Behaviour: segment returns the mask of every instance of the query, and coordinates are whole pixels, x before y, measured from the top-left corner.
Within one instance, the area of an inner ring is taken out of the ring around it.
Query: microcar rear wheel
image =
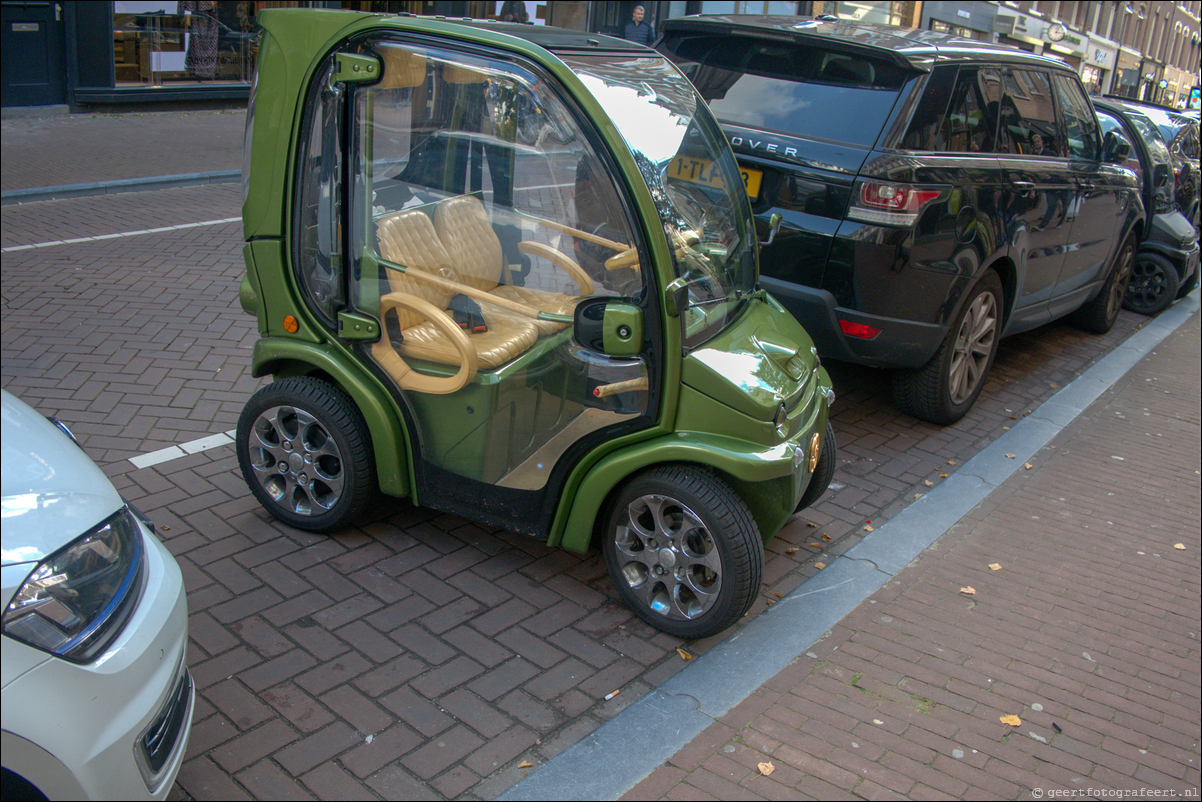
[[[1175,266],[1164,256],[1151,252],[1144,252],[1136,256],[1130,279],[1123,302],[1123,307],[1131,311],[1146,315],[1154,315],[1166,309],[1176,298],[1179,286],[1179,277]]]
[[[664,466],[635,477],[616,494],[605,520],[603,550],[609,573],[623,601],[652,626],[687,641],[719,633],[735,623],[750,609],[762,584],[764,557],[760,532],[746,504],[724,481],[704,470],[688,466]]]
[[[235,445],[242,473],[253,494],[272,515],[297,529],[325,532],[349,525],[364,511],[376,489],[374,466],[366,424],[349,396],[326,382],[304,376],[280,380],[258,391],[249,401],[240,416]]]

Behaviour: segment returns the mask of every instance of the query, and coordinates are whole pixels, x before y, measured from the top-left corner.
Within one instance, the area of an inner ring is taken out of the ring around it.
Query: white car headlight
[[[4,635],[73,662],[88,663],[97,658],[120,632],[136,605],[143,583],[143,536],[134,516],[126,506],[100,525],[43,560],[18,589],[2,617]]]

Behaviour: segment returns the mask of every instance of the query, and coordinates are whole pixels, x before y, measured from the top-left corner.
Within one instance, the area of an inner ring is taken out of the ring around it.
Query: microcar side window
[[[736,313],[744,295],[754,288],[757,266],[751,210],[735,159],[719,126],[698,95],[677,68],[665,58],[636,56],[624,58],[574,53],[563,58],[603,108],[624,139],[655,202],[673,256],[676,276],[685,282],[687,304],[681,315],[684,346],[695,347],[717,334]],[[654,89],[646,79],[654,76]]]
[[[310,306],[326,324],[333,327],[336,314],[346,301],[340,272],[342,253],[340,237],[342,142],[339,119],[344,86],[330,79],[336,67],[333,56],[326,61],[313,85],[314,101],[308,104],[298,177],[300,190],[297,194],[295,251],[294,265],[298,279]]]

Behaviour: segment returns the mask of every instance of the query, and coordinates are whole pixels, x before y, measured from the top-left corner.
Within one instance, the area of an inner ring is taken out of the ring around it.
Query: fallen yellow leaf
[[[807,545],[810,547],[820,549],[822,548],[821,544],[816,542],[809,542]]]
[[[794,554],[798,552],[799,551],[799,547],[791,547],[786,549],[786,554]]]
[[[1000,722],[1014,727],[1018,727],[1022,725],[1021,719],[1016,715],[1011,714],[1000,716]]]
[[[950,458],[947,462],[948,465],[953,465],[953,466],[957,464],[955,460],[950,460]]]
[[[874,531],[874,527],[870,526],[871,525],[867,525],[862,528],[864,532],[870,532]]]
[[[1001,570],[1002,566],[999,564],[995,563],[987,565],[989,568],[994,571]]]
[[[933,486],[933,482],[929,480],[924,480],[924,485],[929,487]]]
[[[1030,470],[1034,467],[1032,463],[1028,462],[1023,465],[1026,470]]]
[[[807,525],[810,528],[817,528],[817,524],[812,522],[808,522]]]
[[[976,590],[970,586],[965,586],[960,589],[960,592],[967,595],[976,595]]]
[[[679,647],[675,648],[681,659],[687,661],[692,659],[694,657],[691,654]]]
[[[534,765],[531,761],[524,761],[519,764],[518,768],[529,768]]]
[[[777,596],[779,598],[784,598],[784,594],[777,592],[773,592],[773,595]]]
[[[941,472],[939,475],[940,478],[947,478],[951,475],[950,474],[946,472]]]
[[[766,776],[772,774],[775,769],[774,765],[770,762],[762,762],[757,765],[761,775]]]
[[[1015,459],[1016,455],[1012,453],[1006,453],[1005,456],[1010,459]]]
[[[814,566],[818,569],[822,569],[826,567],[826,564],[822,562],[816,562]]]
[[[1173,548],[1179,550],[1184,550],[1185,548],[1184,544],[1182,543],[1177,543],[1179,544],[1174,544]]]
[[[916,500],[922,497],[923,495],[922,493],[918,493],[913,496],[914,499]]]
[[[834,539],[832,538],[828,534],[824,533],[821,535],[821,539],[825,542],[830,542]]]

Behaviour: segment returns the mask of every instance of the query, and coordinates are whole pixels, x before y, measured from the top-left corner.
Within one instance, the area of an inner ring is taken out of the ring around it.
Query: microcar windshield
[[[688,306],[683,312],[685,346],[697,345],[715,335],[735,312],[740,298],[754,288],[757,267],[751,213],[739,170],[722,132],[686,78],[665,58],[658,56],[571,55],[561,56],[600,103],[627,143],[654,198],[674,260],[675,274],[688,283]]]

